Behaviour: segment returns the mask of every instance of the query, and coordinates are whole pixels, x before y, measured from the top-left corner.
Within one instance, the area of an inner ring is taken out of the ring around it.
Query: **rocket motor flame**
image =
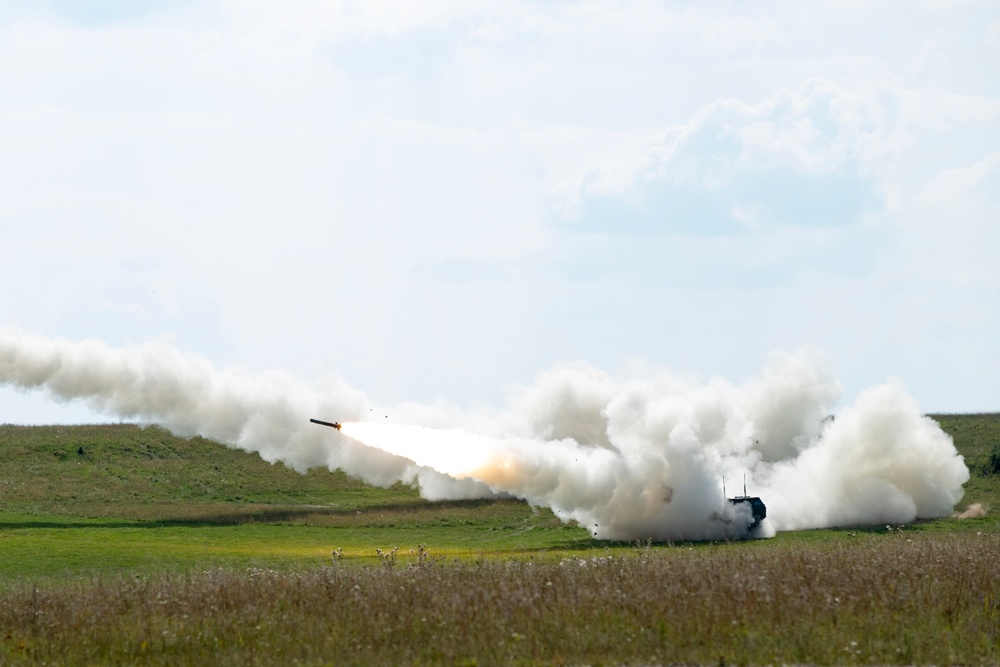
[[[630,535],[617,533],[613,520],[602,529],[599,523],[607,518],[600,508],[614,505],[613,498],[621,493],[623,485],[615,483],[616,479],[626,479],[628,475],[626,461],[610,450],[582,446],[570,439],[556,441],[517,437],[489,437],[457,429],[438,429],[408,425],[345,422],[341,426],[342,433],[364,444],[410,460],[421,466],[426,466],[457,480],[473,480],[496,492],[524,498],[537,505],[550,507],[561,518],[590,526],[593,535],[626,540]],[[649,511],[658,512],[664,507],[663,499],[667,494],[660,494],[651,502],[641,502],[632,506],[633,520],[640,517],[649,522]],[[716,526],[718,536],[737,536],[730,525],[723,522]],[[733,511],[720,496],[715,512],[729,516]],[[658,480],[653,485],[657,494],[666,490]]]
[[[507,494],[528,500],[609,539],[710,539],[740,536],[747,523],[723,496],[721,478],[746,479],[752,494],[763,497],[769,509],[763,530],[905,522],[950,514],[970,474],[948,436],[923,415],[898,380],[865,391],[833,420],[826,419],[838,399],[839,388],[826,372],[824,358],[813,350],[773,354],[759,377],[737,387],[716,378],[704,383],[662,369],[619,379],[585,365],[558,365],[512,395],[505,409],[464,410],[444,403],[392,407],[393,418],[408,425],[361,422],[376,407],[360,392],[334,376],[310,387],[281,372],[255,374],[239,369],[215,370],[204,358],[180,352],[163,340],[119,350],[97,341],[69,342],[0,329],[0,385],[45,391],[57,400],[82,400],[99,412],[119,418],[158,423],[181,436],[200,435],[303,471],[318,466],[342,470],[369,483],[386,487],[400,481],[416,484],[427,499],[455,499]],[[331,415],[343,420],[341,430],[316,429],[307,422],[310,414]]]
[[[477,470],[487,466],[491,458],[491,452],[496,452],[499,443],[493,442],[482,436],[458,430],[447,431],[419,426],[357,422],[342,422],[340,432],[364,444],[410,460],[421,466],[429,467],[457,479],[469,478]]]

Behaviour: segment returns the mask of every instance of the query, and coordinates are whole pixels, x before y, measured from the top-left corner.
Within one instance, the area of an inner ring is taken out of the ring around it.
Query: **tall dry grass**
[[[407,664],[778,664],[998,664],[1000,653],[1000,535],[907,536],[895,534],[859,535],[855,544],[770,546],[741,544],[709,548],[637,548],[625,556],[601,555],[540,564],[529,560],[444,565],[426,553],[385,552],[382,566],[361,568],[334,562],[328,567],[289,574],[262,570],[81,580],[52,587],[21,583],[0,592],[0,664],[96,665]]]

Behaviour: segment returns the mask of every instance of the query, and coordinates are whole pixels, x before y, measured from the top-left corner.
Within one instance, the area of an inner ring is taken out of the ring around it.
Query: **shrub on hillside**
[[[1000,475],[1000,441],[994,445],[990,454],[983,466],[983,471],[984,475]]]

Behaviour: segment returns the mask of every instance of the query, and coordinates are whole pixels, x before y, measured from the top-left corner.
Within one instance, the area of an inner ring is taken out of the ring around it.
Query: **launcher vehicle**
[[[746,504],[750,506],[752,521],[747,528],[753,529],[759,526],[762,521],[766,518],[766,507],[761,498],[748,496],[746,490],[746,479],[744,474],[744,495],[738,496],[728,499],[731,504],[736,505]],[[723,478],[723,492],[725,496],[725,481]]]

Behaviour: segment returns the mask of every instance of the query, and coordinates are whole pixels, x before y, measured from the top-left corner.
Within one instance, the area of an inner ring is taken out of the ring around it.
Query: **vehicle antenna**
[[[723,491],[724,498],[726,496],[725,487],[725,479],[723,475],[722,479]]]
[[[743,476],[744,478],[744,497],[747,497],[746,480],[746,475],[745,472]]]

